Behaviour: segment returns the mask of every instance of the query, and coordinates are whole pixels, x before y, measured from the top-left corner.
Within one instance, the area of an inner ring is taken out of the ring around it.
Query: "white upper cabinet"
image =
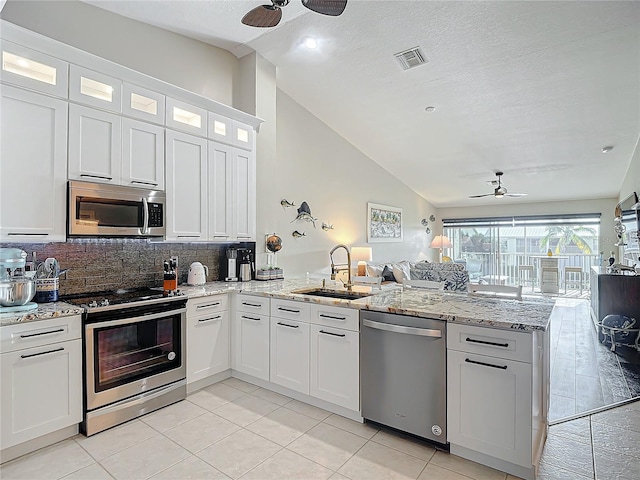
[[[122,112],[122,83],[119,79],[72,64],[71,63],[69,77],[69,99],[76,102],[106,110],[118,113]]]
[[[127,118],[122,118],[122,185],[153,189],[164,190],[165,185],[164,178],[164,128],[159,126]]]
[[[166,238],[170,240],[193,241],[202,241],[207,239],[207,180],[206,176],[207,168],[207,140],[183,133],[166,130],[166,194],[167,198],[166,231]]]
[[[121,117],[114,114],[70,103],[69,110],[69,179],[89,181],[119,185],[121,181],[121,139]]]
[[[232,142],[234,146],[247,150],[253,150],[254,142],[254,129],[250,126],[243,123],[236,121],[232,121],[232,136],[233,134]]]
[[[234,155],[234,169],[232,190],[234,198],[233,208],[234,216],[234,237],[239,240],[255,240],[256,236],[256,171],[255,158],[254,153],[236,149]]]
[[[159,93],[125,82],[123,84],[123,92],[122,113],[127,116],[133,117],[148,122],[164,125],[165,121],[165,96]]]
[[[68,63],[58,59],[13,43],[0,39],[0,48],[2,56],[2,67],[0,79],[4,82],[56,96],[66,98],[68,89]]]
[[[66,203],[67,101],[9,86],[1,85],[1,91],[0,121],[0,240],[12,242],[41,242],[66,241]]]
[[[166,126],[200,136],[206,136],[207,132],[207,112],[205,109],[168,97],[166,99]]]
[[[233,120],[218,114],[212,112],[208,112],[208,138],[209,138],[218,142],[225,143],[231,145],[233,144]]]
[[[208,180],[208,234],[209,240],[218,240],[222,241],[231,239],[233,235],[233,199],[232,195],[233,187],[233,147],[209,141],[208,146],[207,176]]]

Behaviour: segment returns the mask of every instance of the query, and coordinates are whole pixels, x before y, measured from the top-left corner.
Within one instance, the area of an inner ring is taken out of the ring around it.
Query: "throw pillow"
[[[394,276],[393,271],[388,265],[385,265],[381,275],[382,277],[382,281],[385,282],[389,281],[390,282],[394,282],[396,281]]]

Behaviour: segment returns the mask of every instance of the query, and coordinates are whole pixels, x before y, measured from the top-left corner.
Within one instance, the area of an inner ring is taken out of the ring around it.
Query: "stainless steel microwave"
[[[68,181],[68,197],[67,230],[68,236],[119,237],[163,237],[165,233],[165,212],[166,196],[163,191],[152,190],[77,181]]]

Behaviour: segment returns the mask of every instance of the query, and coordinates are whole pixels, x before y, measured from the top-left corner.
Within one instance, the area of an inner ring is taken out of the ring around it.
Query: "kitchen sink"
[[[370,296],[371,293],[362,292],[346,291],[342,291],[330,289],[324,289],[309,290],[297,291],[292,293],[297,293],[305,295],[317,296],[333,298],[345,300],[354,300]]]

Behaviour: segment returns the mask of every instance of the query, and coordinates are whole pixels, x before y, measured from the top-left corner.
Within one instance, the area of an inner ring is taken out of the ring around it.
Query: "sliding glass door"
[[[549,249],[558,262],[558,278],[562,279],[562,272],[566,266],[581,267],[586,280],[591,266],[600,264],[600,258],[598,242],[600,218],[598,214],[583,215],[510,217],[479,218],[473,219],[444,219],[444,234],[448,236],[453,246],[445,254],[451,257],[453,261],[465,264],[472,282],[512,285],[518,285],[524,282],[533,286],[539,283],[541,259],[545,258]],[[583,287],[587,287],[585,280]]]

